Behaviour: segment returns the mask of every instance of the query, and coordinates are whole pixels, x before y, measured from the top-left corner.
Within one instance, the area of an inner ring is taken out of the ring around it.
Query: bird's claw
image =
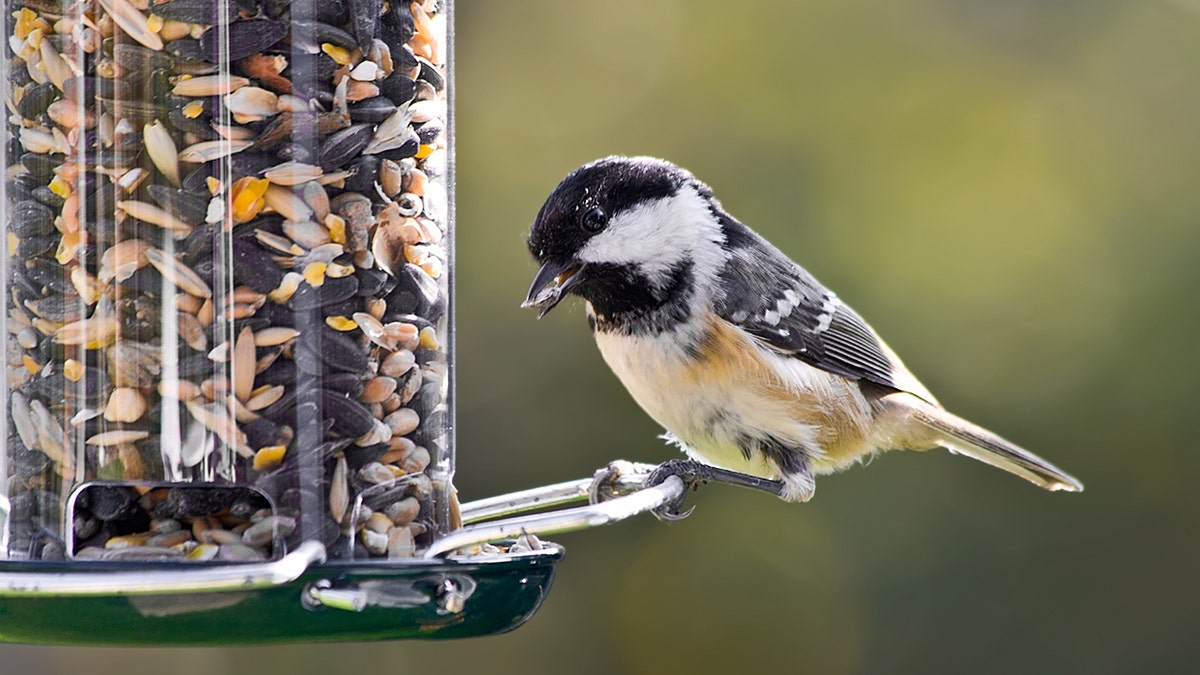
[[[645,478],[641,479],[639,489],[655,487],[671,476],[678,476],[690,491],[699,483],[695,476],[694,462],[671,460],[653,468],[649,473],[645,473],[645,465],[637,465],[621,460],[610,463],[596,472],[588,489],[589,503],[594,505],[620,496],[629,492],[629,487],[621,488],[621,478],[628,476],[636,477],[645,474]],[[660,520],[667,521],[681,520],[689,515],[695,507],[682,510],[685,494],[651,512]]]
[[[652,511],[653,515],[661,521],[670,522],[681,520],[689,516],[694,510],[694,506],[682,511],[685,496],[690,492],[695,490],[703,480],[700,469],[701,465],[694,461],[674,459],[662,463],[649,473],[645,479],[644,486],[648,488],[659,485],[672,476],[678,477],[685,484],[685,490],[675,499]]]

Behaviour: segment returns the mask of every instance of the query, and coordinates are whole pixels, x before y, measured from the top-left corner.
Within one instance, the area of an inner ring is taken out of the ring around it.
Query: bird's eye
[[[583,216],[581,222],[583,228],[590,232],[599,232],[605,228],[608,222],[608,215],[603,208],[597,206],[588,210]]]

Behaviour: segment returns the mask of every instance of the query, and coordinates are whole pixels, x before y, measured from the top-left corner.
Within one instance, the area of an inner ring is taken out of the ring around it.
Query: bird
[[[815,476],[837,472],[884,451],[944,449],[990,464],[1052,491],[1081,492],[1083,483],[1053,464],[983,428],[947,411],[855,311],[793,260],[724,209],[710,187],[679,166],[658,158],[612,156],[590,162],[569,173],[550,193],[530,227],[527,244],[539,267],[522,307],[539,309],[539,319],[571,294],[585,300],[587,319],[603,359],[643,410],[666,430],[665,439],[677,443],[691,460],[674,463],[712,471],[770,491],[789,502],[807,502],[815,492]]]

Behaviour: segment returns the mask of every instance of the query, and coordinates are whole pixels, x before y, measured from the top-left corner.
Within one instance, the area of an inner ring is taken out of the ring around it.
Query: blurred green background
[[[809,672],[814,673],[1193,673],[1200,655],[1198,450],[1200,225],[1200,0],[895,0],[712,2],[675,0],[582,2],[461,0],[457,9],[459,488],[467,500],[588,475],[611,458],[656,462],[676,455],[601,363],[576,300],[539,322],[517,308],[535,271],[522,240],[541,202],[562,176],[585,161],[611,153],[658,155],[678,162],[712,185],[728,209],[797,259],[865,316],[948,407],[1048,457],[1088,484],[1083,495],[1050,494],[977,463],[942,453],[885,455],[867,467],[819,480],[816,500],[799,506],[714,485],[693,496],[694,516],[669,526],[645,516],[619,526],[558,537],[569,551],[552,594],[531,623],[509,635],[450,643],[313,644],[262,648],[158,650],[0,646],[3,673],[128,673],[168,667],[172,673],[346,672],[629,673]]]

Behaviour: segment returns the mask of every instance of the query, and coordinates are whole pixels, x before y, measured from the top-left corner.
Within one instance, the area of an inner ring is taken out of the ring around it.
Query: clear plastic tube
[[[5,338],[4,452],[0,457],[3,557],[198,560],[276,560],[306,540],[321,541],[333,559],[410,558],[449,527],[449,484],[453,470],[450,283],[452,258],[449,1],[393,2],[381,0],[98,0],[94,2],[6,1],[4,200],[6,219],[3,331]]]

